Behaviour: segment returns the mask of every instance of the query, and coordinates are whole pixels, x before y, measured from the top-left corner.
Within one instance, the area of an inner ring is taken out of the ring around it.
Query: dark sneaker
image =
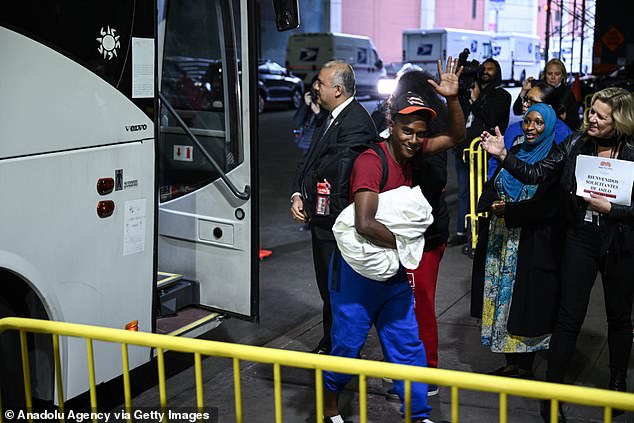
[[[438,395],[439,391],[439,389],[437,385],[433,384],[428,384],[428,391],[427,396],[429,397],[433,396]]]

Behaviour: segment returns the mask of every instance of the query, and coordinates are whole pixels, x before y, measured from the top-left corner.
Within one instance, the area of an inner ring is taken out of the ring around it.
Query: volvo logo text
[[[135,125],[125,126],[126,130],[127,131],[131,132],[145,130],[147,129],[147,125],[145,124],[138,124],[140,125]]]

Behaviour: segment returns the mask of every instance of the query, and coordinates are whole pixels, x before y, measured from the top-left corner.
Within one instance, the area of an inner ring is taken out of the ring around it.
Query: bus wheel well
[[[32,289],[22,278],[11,272],[0,268],[0,298],[4,299],[6,303],[10,305],[16,316],[23,317],[31,317],[26,299]]]
[[[49,316],[40,298],[27,282],[17,275],[4,269],[0,269],[0,318],[9,316],[43,319],[48,320]],[[27,342],[31,373],[32,397],[48,401],[52,400],[53,390],[53,374],[54,370],[52,344],[52,339],[50,335],[38,334],[27,334]],[[0,348],[3,358],[0,370],[1,374],[12,374],[11,380],[16,380],[16,386],[2,386],[4,392],[2,400],[3,407],[7,404],[23,405],[22,365],[20,364],[19,339],[16,331],[8,331],[2,335],[3,341]]]

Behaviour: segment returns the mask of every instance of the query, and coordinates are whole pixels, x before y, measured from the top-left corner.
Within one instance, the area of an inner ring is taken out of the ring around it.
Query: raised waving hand
[[[446,98],[457,96],[459,91],[459,78],[463,68],[462,66],[458,67],[458,59],[453,59],[449,55],[446,65],[445,70],[442,69],[442,61],[438,60],[437,64],[439,77],[439,84],[430,79],[428,82],[435,90],[440,95]]]

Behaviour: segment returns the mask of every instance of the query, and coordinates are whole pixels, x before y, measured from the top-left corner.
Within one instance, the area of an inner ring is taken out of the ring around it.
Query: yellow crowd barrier
[[[469,165],[470,172],[469,181],[469,209],[465,219],[465,226],[471,230],[471,248],[475,249],[478,237],[478,217],[486,217],[487,213],[477,213],[477,204],[483,189],[484,184],[487,180],[488,164],[488,158],[487,154],[482,148],[480,144],[480,137],[476,137],[471,142],[468,148],[464,150],[464,156],[465,160]]]
[[[275,421],[281,423],[283,418],[281,365],[315,370],[316,414],[318,423],[323,421],[322,371],[327,370],[359,376],[359,414],[361,423],[367,423],[367,378],[389,377],[398,380],[405,380],[405,421],[409,421],[411,414],[410,408],[411,382],[422,382],[451,387],[451,419],[453,423],[459,423],[459,395],[460,389],[499,393],[499,418],[501,423],[507,423],[507,401],[508,395],[550,400],[553,421],[557,421],[556,416],[559,401],[604,408],[604,422],[611,423],[612,409],[634,411],[634,394],[583,387],[517,379],[432,368],[423,368],[376,361],[346,358],[205,340],[194,339],[61,322],[9,317],[0,320],[0,333],[10,329],[19,331],[22,348],[22,360],[27,410],[32,406],[27,348],[27,333],[51,334],[53,340],[55,369],[60,415],[64,407],[60,363],[60,337],[84,338],[87,346],[87,364],[89,371],[91,409],[97,410],[97,395],[94,379],[95,364],[91,346],[95,340],[121,344],[124,403],[129,415],[132,402],[127,353],[129,345],[156,348],[157,358],[160,408],[167,409],[167,402],[164,355],[167,350],[193,354],[195,366],[196,408],[204,408],[202,365],[202,356],[211,356],[233,359],[234,395],[236,422],[243,422],[240,368],[240,361],[267,363],[273,366],[274,381]],[[4,414],[0,403],[0,423]]]

